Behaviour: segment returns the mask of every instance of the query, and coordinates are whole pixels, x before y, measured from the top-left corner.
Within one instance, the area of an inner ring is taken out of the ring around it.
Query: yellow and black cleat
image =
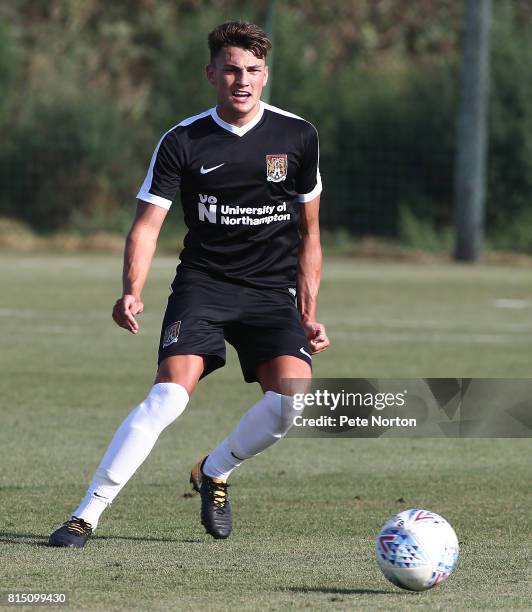
[[[201,523],[205,528],[207,533],[217,539],[225,539],[230,535],[232,528],[232,513],[228,493],[228,489],[229,485],[224,481],[206,475],[203,471],[203,466],[207,456],[194,465],[191,472],[190,481],[194,490],[200,493],[201,499]]]
[[[78,517],[72,516],[69,520],[64,523],[62,527],[53,532],[49,537],[49,545],[59,547],[63,547],[80,548],[84,546],[89,536],[92,534],[93,530],[91,524]]]

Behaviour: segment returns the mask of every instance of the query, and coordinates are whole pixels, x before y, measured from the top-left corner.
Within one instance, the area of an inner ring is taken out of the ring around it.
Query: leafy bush
[[[324,175],[330,178],[327,184],[327,200],[330,204],[330,214],[324,209],[324,223],[347,225],[355,232],[397,236],[399,231],[399,205],[406,203],[414,214],[439,226],[450,223],[452,194],[453,143],[453,124],[456,102],[456,93],[452,78],[453,66],[446,64],[424,68],[400,67],[394,71],[356,71],[344,77],[331,97],[335,103],[338,119],[330,137],[332,141],[322,159]]]
[[[487,233],[501,235],[507,227],[509,235],[519,236],[521,223],[526,223],[526,231],[532,235],[532,111],[532,72],[528,59],[532,54],[531,21],[516,25],[516,8],[513,3],[497,3],[493,31],[491,66],[492,79],[490,101],[490,120],[487,193],[488,198],[487,215]]]
[[[401,244],[405,246],[432,252],[451,252],[453,245],[453,229],[449,226],[436,228],[431,220],[422,218],[418,215],[413,214],[407,206],[402,206],[399,212],[399,237]]]
[[[2,21],[0,21],[0,91],[3,93],[0,96],[0,128],[3,128],[7,122],[8,114],[15,101],[15,95],[6,95],[7,92],[14,92],[14,87],[19,67],[19,53],[12,33]]]
[[[64,103],[46,107],[36,104],[13,128],[0,154],[2,165],[9,173],[8,187],[0,195],[0,214],[20,218],[34,227],[49,230],[66,226],[76,217],[104,214],[126,198],[134,198],[134,180],[139,178],[131,174],[132,142],[125,122],[112,103],[101,96],[88,95],[71,104]]]

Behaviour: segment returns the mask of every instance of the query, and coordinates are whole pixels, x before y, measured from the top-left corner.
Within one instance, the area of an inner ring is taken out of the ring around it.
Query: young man
[[[268,77],[265,54],[272,45],[260,27],[244,22],[227,22],[209,33],[210,62],[205,71],[217,94],[217,107],[185,120],[164,134],[157,146],[138,196],[137,212],[126,242],[122,294],[112,309],[116,324],[136,335],[139,327],[136,317],[143,309],[141,293],[150,267],[161,225],[179,189],[188,231],[163,322],[159,350],[159,366],[155,382],[146,399],[130,413],[114,435],[83,500],[67,522],[49,537],[53,546],[82,547],[102,514],[149,454],[162,430],[182,413],[200,378],[225,364],[225,339],[236,348],[246,382],[259,382],[265,395],[246,412],[234,430],[206,457],[192,468],[191,483],[201,496],[201,523],[214,538],[228,538],[233,524],[226,480],[234,469],[284,436],[292,424],[291,402],[281,401],[291,391],[283,386],[283,379],[310,379],[312,354],[325,350],[329,343],[324,326],[316,321],[316,303],[320,281],[321,261],[318,216],[321,183],[318,166],[318,137],[315,127],[301,118],[262,103],[260,97]]]

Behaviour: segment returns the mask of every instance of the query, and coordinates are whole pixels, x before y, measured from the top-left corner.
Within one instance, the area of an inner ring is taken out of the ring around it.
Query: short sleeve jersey
[[[319,196],[322,188],[318,165],[319,151],[317,131],[313,125],[297,116],[261,102],[259,112],[252,121],[240,128],[223,121],[214,108],[185,120],[165,133],[154,151],[146,178],[137,196],[140,200],[169,209],[179,190],[188,231],[180,257],[182,266],[206,272],[216,277],[256,287],[283,288],[296,287],[297,255],[299,243],[299,207]]]

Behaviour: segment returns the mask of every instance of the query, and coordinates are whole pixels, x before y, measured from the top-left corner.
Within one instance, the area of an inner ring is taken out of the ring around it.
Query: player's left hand
[[[303,327],[309,342],[312,354],[317,354],[327,349],[330,343],[326,333],[325,327],[323,324],[313,321],[307,321],[303,321]]]

